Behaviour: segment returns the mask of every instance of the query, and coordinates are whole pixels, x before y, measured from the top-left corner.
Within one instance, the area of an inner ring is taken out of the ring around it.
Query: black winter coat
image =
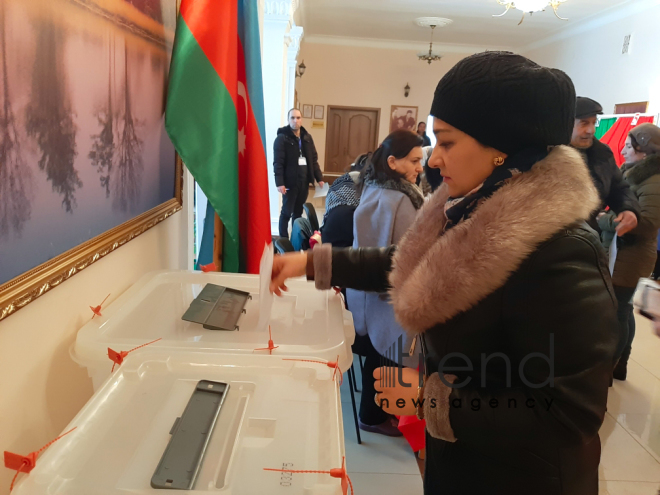
[[[444,233],[444,204],[448,196],[445,185],[427,203],[395,252],[394,248],[350,250],[315,249],[311,259],[318,288],[333,285],[380,292],[389,285],[397,320],[407,331],[424,336],[428,379],[424,392],[427,427],[426,494],[551,495],[597,495],[600,446],[598,432],[604,417],[618,330],[615,299],[603,249],[595,232],[584,223],[600,200],[578,152],[561,146],[527,172],[513,179],[481,204],[472,217]],[[437,370],[456,386],[446,386]]]
[[[297,183],[300,151],[299,142],[290,126],[286,126],[278,129],[277,137],[274,143],[274,171],[276,187],[284,186],[287,188],[295,188]],[[308,183],[313,184],[315,179],[318,183],[324,180],[318,161],[318,155],[312,138],[305,128],[301,126],[300,136],[302,140],[302,152],[307,162],[307,167]]]
[[[594,144],[586,150],[587,164],[590,173],[599,194],[600,204],[588,221],[591,226],[597,229],[596,215],[607,206],[613,211],[618,214],[624,211],[631,211],[640,217],[641,208],[635,195],[631,190],[627,182],[623,179],[621,171],[617,165],[612,150],[605,144],[594,138]]]

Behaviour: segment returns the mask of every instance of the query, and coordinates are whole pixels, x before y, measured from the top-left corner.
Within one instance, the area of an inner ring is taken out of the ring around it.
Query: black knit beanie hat
[[[543,67],[524,57],[510,52],[485,52],[465,58],[452,68],[440,81],[436,89],[431,110],[433,116],[466,133],[484,145],[491,147],[512,156],[525,148],[568,144],[571,139],[575,116],[576,98],[575,88],[570,78],[563,71]]]

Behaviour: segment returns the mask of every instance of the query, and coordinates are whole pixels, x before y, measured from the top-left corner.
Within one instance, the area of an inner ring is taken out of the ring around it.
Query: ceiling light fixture
[[[432,31],[431,36],[431,40],[428,54],[424,53],[425,54],[419,54],[418,57],[419,60],[428,61],[429,66],[433,61],[439,61],[442,57],[439,55],[434,55],[433,53],[432,46],[433,32],[436,26],[432,25],[431,27]]]
[[[511,8],[523,11],[523,16],[518,25],[523,23],[526,13],[530,13],[531,16],[535,12],[544,11],[546,7],[550,6],[553,10],[557,18],[561,20],[569,20],[566,18],[560,17],[558,13],[558,7],[568,0],[518,0],[510,1],[496,0],[498,4],[505,6],[506,8],[505,12],[499,15],[494,15],[494,17],[503,17]]]
[[[425,27],[431,27],[432,30],[430,44],[428,53],[422,53],[418,54],[418,60],[427,61],[429,65],[434,61],[438,61],[441,60],[442,56],[433,54],[433,48],[432,46],[434,29],[438,26],[444,27],[454,22],[450,19],[435,17],[422,17],[415,20],[415,22],[418,26]]]

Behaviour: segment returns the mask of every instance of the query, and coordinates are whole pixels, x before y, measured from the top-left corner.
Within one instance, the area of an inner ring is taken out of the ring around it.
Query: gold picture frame
[[[12,280],[0,285],[0,322],[42,295],[51,290],[81,271],[182,209],[183,199],[183,164],[177,153],[176,158],[175,197],[128,221],[102,234],[71,249]]]

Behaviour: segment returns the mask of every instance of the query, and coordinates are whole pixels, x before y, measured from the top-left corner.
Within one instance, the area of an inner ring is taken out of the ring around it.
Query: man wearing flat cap
[[[607,206],[617,214],[617,235],[621,236],[636,227],[640,210],[638,201],[628,185],[623,179],[610,148],[594,137],[597,115],[603,114],[602,106],[597,102],[587,97],[577,97],[575,123],[571,143],[573,147],[580,151],[584,158],[601,199],[601,211]],[[599,230],[595,218],[599,211],[595,211],[589,222],[594,229]]]

